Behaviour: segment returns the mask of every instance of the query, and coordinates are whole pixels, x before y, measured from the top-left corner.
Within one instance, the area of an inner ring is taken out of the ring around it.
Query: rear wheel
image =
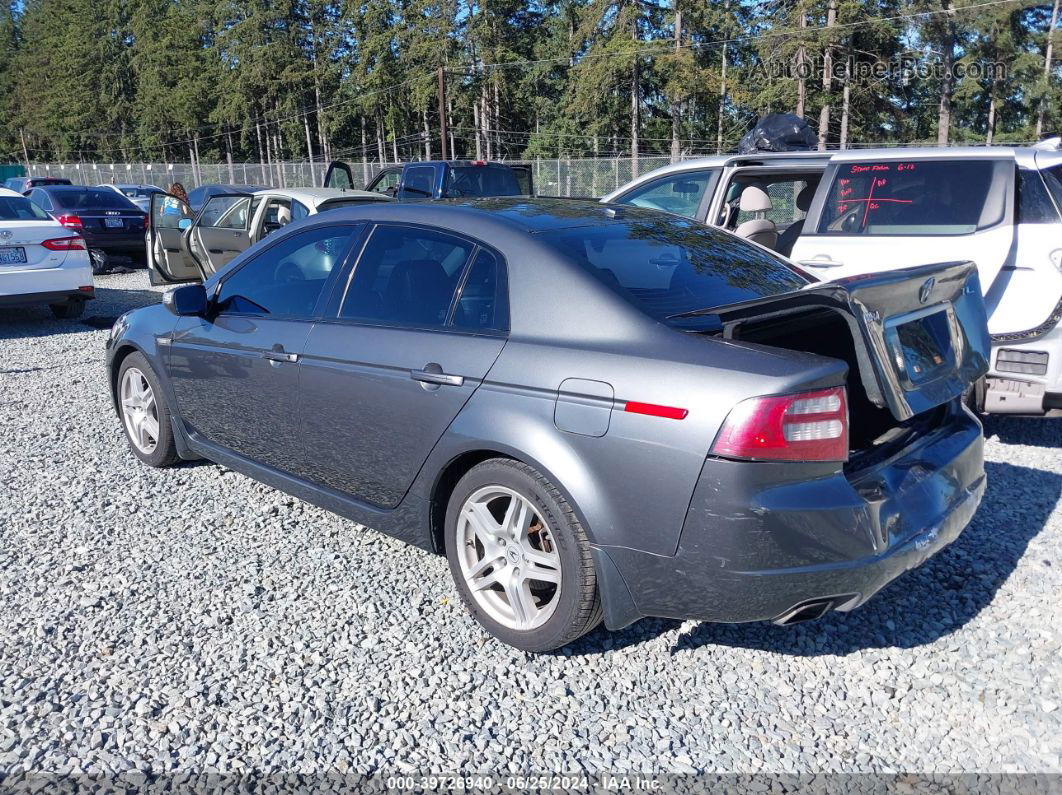
[[[73,299],[62,304],[51,304],[50,309],[54,316],[59,319],[74,319],[83,316],[85,301],[78,299]]]
[[[466,607],[482,626],[503,642],[527,651],[545,651],[564,646],[592,629],[601,619],[600,601],[587,535],[571,507],[555,487],[532,467],[509,459],[493,459],[475,466],[459,481],[451,497],[446,515],[446,548],[451,571]]]
[[[158,379],[144,355],[138,352],[129,355],[123,361],[119,372],[118,385],[118,406],[130,448],[141,461],[152,467],[164,467],[172,465],[179,460],[170,423],[170,413]]]

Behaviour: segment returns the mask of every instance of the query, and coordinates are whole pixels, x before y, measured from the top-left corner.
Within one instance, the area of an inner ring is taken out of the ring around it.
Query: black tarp
[[[737,153],[808,151],[815,149],[817,145],[817,137],[815,132],[806,121],[793,114],[785,113],[778,113],[765,116],[742,138],[738,145]]]

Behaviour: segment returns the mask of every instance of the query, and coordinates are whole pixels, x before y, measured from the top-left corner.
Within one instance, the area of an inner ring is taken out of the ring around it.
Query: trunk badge
[[[7,241],[11,239],[12,235],[12,231],[4,229],[6,230],[0,230],[0,240]]]
[[[927,303],[935,286],[935,277],[930,277],[920,287],[918,295],[920,303],[925,304]]]

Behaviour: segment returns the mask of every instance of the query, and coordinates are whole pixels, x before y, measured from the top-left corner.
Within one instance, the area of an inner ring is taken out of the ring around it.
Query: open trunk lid
[[[697,312],[716,316],[722,321],[724,338],[739,338],[742,325],[826,308],[840,313],[852,332],[860,379],[870,402],[891,412],[897,420],[904,421],[962,395],[970,385],[988,371],[990,346],[985,307],[974,262],[949,262],[847,277],[828,282],[814,283],[801,290]]]

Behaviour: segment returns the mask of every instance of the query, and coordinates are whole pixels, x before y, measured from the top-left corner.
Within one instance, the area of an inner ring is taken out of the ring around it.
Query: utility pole
[[[447,124],[447,113],[445,72],[444,67],[440,66],[438,69],[438,109],[440,134],[441,158],[444,162],[449,159]]]

